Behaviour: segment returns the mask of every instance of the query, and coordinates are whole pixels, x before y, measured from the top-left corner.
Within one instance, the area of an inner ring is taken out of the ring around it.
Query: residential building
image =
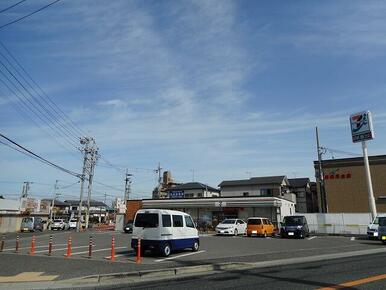
[[[71,205],[67,203],[59,200],[55,200],[54,202],[54,206],[52,210],[53,212],[53,217],[67,215],[69,214],[70,206]],[[52,199],[42,199],[40,205],[40,211],[50,213],[50,212],[52,205]]]
[[[254,177],[249,179],[239,180],[230,180],[221,182],[219,185],[221,192],[222,197],[263,197],[284,197],[284,194],[290,193],[290,185],[288,180],[286,176],[269,176],[265,177]]]
[[[331,213],[361,213],[369,212],[368,193],[366,182],[364,162],[361,156],[356,158],[332,159],[322,161],[322,165],[325,188],[328,212]],[[377,209],[380,212],[386,212],[386,155],[380,155],[376,156],[369,156],[369,161],[374,195]],[[314,166],[316,173],[318,177],[318,161],[314,161]],[[320,207],[321,201],[318,187],[318,199]]]
[[[199,182],[188,182],[190,183],[186,183],[179,185],[174,186],[168,189],[168,198],[202,198],[219,197],[220,195],[220,190]]]
[[[99,223],[107,220],[109,208],[104,202],[94,200],[90,200],[90,220],[98,221]],[[79,200],[65,200],[64,202],[68,204],[70,208],[69,211],[72,215],[77,215],[79,210]],[[82,205],[81,209],[82,213],[86,212],[87,208],[87,201],[82,201]]]
[[[311,206],[313,203],[313,199],[318,197],[312,195],[311,187],[311,183],[309,178],[294,178],[292,179],[288,179],[288,180],[290,184],[290,189],[296,196],[296,212],[301,213],[313,212],[311,208]]]

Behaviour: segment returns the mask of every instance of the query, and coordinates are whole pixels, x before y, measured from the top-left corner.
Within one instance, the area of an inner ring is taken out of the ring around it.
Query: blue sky
[[[157,177],[152,171],[135,168],[155,169],[159,161],[180,182],[192,181],[192,168],[196,180],[216,187],[222,180],[247,178],[251,176],[280,175],[314,178],[313,161],[316,157],[314,126],[319,125],[322,146],[360,154],[360,145],[351,143],[348,119],[350,114],[364,110],[372,110],[377,138],[369,143],[370,155],[385,154],[386,128],[386,40],[386,4],[381,2],[347,1],[180,1],[81,1],[64,0],[29,18],[0,30],[0,40],[7,46],[44,90],[77,125],[96,139],[102,156],[114,164],[128,168],[133,175],[133,197],[149,197]],[[0,131],[52,161],[76,172],[81,172],[81,155],[74,156],[57,144],[50,135],[21,116],[14,110],[12,97],[0,83]],[[21,191],[21,181],[30,180],[37,182],[31,188],[31,195],[44,196],[51,192],[56,178],[64,185],[76,182],[74,178],[0,146],[0,194],[14,196]],[[28,1],[0,15],[0,25],[41,7],[51,1]],[[123,175],[100,162],[95,177],[100,182],[123,188]],[[102,194],[123,195],[119,191],[95,185],[95,197],[100,199]],[[62,190],[64,197],[76,197],[80,189],[78,185]],[[7,0],[0,3],[0,10],[16,2]],[[59,135],[55,137],[68,148]],[[334,157],[350,157],[337,153]]]

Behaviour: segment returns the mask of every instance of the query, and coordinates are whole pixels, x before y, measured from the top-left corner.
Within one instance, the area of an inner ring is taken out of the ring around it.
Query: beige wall
[[[339,174],[351,173],[351,178],[341,179],[329,179],[325,180],[325,184],[328,207],[328,213],[349,212],[369,212],[368,197],[365,174],[364,170],[364,166],[349,166],[347,167],[343,167],[325,168],[324,171],[325,175],[337,169],[340,169],[336,172]],[[377,196],[386,196],[386,165],[382,164],[382,165],[370,165],[374,195],[376,202],[377,210],[380,212],[386,212],[386,204],[380,204],[377,200]]]

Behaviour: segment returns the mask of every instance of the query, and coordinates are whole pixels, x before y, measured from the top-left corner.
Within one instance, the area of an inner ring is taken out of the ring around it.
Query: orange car
[[[264,236],[262,237],[272,236],[274,233],[275,228],[274,226],[268,218],[256,217],[252,217],[247,219],[247,235],[248,237],[253,236]]]

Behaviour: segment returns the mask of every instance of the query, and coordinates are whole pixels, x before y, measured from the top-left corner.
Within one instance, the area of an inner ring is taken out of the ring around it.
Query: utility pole
[[[321,198],[321,212],[326,213],[327,213],[327,205],[326,194],[325,190],[324,177],[322,165],[322,158],[323,150],[320,146],[319,139],[319,133],[317,125],[316,128],[316,139],[317,147],[318,161],[318,165],[317,182],[319,186],[319,190]]]
[[[57,198],[58,194],[57,189],[58,191],[58,180],[55,181],[54,190],[53,198],[52,200],[50,214],[50,220],[52,223],[53,215],[53,211],[55,203],[55,199]]]
[[[25,198],[28,197],[28,192],[30,189],[30,184],[34,183],[33,182],[27,181],[23,183],[22,194],[21,193],[21,198]]]
[[[161,171],[162,169],[159,161],[156,171],[158,174],[158,198],[160,198],[161,186],[162,179],[161,176]]]
[[[125,190],[124,199],[125,207],[126,209],[127,201],[129,198],[130,193],[131,189],[131,178],[133,175],[128,173],[128,169],[126,169],[125,180]]]
[[[126,216],[127,210],[127,202],[130,196],[131,190],[131,180],[132,174],[130,174],[128,173],[128,169],[126,169],[125,180],[125,191],[124,198],[125,214]]]
[[[84,137],[80,139],[80,142],[83,147],[81,150],[84,154],[82,175],[81,176],[81,181],[80,196],[78,213],[77,230],[79,232],[81,228],[82,209],[83,205],[83,201],[84,181],[87,179],[88,183],[88,197],[87,202],[86,221],[86,228],[88,227],[88,223],[90,203],[92,186],[92,181],[94,168],[97,160],[98,153],[98,149],[96,146],[95,140],[91,137]],[[88,178],[85,177],[88,172]]]
[[[86,224],[86,229],[88,229],[90,213],[90,206],[92,190],[92,184],[96,162],[98,158],[98,148],[95,148],[95,143],[94,139],[92,139],[93,143],[89,153],[90,154],[89,163],[89,169],[88,188],[87,208],[86,215],[86,221],[85,226]]]

